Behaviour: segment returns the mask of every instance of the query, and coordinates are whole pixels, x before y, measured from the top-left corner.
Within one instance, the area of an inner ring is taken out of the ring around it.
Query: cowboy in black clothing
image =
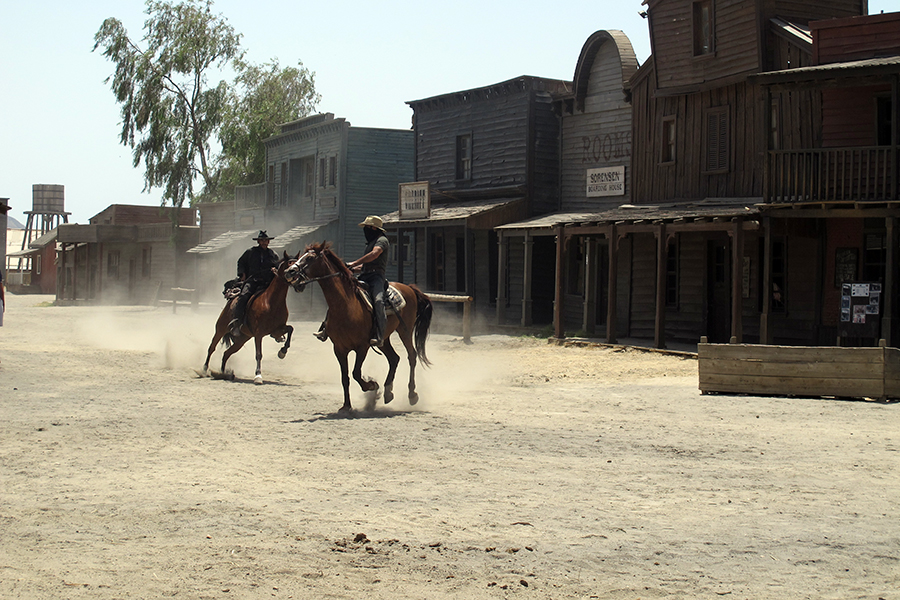
[[[373,307],[374,317],[373,321],[374,329],[370,345],[380,347],[383,343],[386,321],[384,302],[387,285],[385,273],[389,255],[390,243],[383,228],[383,220],[377,216],[368,216],[359,226],[363,228],[367,243],[363,256],[347,264],[350,269],[355,272],[362,271],[357,278],[366,283]],[[320,341],[324,341],[328,338],[324,320],[319,331],[314,334]]]
[[[274,238],[268,236],[266,232],[261,230],[258,236],[253,238],[259,244],[244,252],[237,262],[237,270],[238,276],[243,283],[241,292],[234,309],[234,317],[230,324],[231,332],[233,337],[238,337],[244,320],[246,308],[250,298],[256,291],[267,288],[275,276],[275,269],[279,262],[278,255],[272,250],[268,248],[270,240]]]

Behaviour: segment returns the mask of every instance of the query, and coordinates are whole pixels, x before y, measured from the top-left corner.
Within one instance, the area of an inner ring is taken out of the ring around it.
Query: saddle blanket
[[[406,301],[403,295],[391,284],[389,284],[385,296],[385,314],[388,315],[392,313],[399,314],[406,305]],[[359,295],[366,307],[371,311],[372,307],[371,298],[366,290],[361,287],[358,290]]]

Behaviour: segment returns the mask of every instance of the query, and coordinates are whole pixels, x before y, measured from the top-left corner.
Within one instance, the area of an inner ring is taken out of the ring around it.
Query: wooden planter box
[[[698,347],[699,387],[702,393],[735,393],[756,395],[819,396],[885,399],[900,398],[900,349],[889,347],[850,348],[846,347],[793,347],[762,345],[700,343]]]

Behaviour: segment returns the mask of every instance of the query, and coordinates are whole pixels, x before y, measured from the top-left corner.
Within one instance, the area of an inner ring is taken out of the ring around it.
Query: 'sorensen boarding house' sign
[[[625,195],[625,166],[619,166],[617,167],[612,167],[593,169],[588,169],[586,173],[586,193],[587,197],[595,197]]]

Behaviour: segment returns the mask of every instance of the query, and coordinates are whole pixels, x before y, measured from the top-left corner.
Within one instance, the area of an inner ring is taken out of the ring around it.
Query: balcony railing
[[[238,210],[256,208],[263,208],[271,204],[271,200],[273,196],[274,185],[269,182],[257,184],[235,187],[235,205]]]
[[[840,148],[769,151],[767,163],[765,201],[771,203],[897,200],[894,152],[891,147],[868,147]]]

